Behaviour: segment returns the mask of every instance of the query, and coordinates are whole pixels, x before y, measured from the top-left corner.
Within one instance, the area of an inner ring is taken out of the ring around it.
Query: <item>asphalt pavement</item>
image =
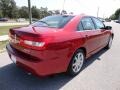
[[[64,90],[120,90],[120,24],[119,24],[112,22],[110,23],[106,23],[107,25],[111,25],[113,28],[115,34],[113,42],[113,44],[110,50],[104,50],[104,49],[100,51],[96,54],[89,58],[85,64],[80,74],[75,77],[70,77],[64,74],[58,74],[52,77],[48,76],[49,77],[38,77],[31,75],[29,75],[24,71],[16,66],[16,65],[12,63],[8,56],[6,52],[0,54],[0,90],[59,90],[57,89]]]

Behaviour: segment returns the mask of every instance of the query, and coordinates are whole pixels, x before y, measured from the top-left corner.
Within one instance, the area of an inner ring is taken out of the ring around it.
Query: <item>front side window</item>
[[[47,27],[60,28],[64,27],[74,16],[60,15],[55,15],[53,16],[48,16],[32,24],[34,26]]]
[[[87,17],[85,19],[84,17],[81,21],[81,22],[83,26],[84,30],[94,30],[95,29],[93,21],[92,22],[91,18]]]
[[[100,29],[104,28],[104,24],[99,20],[96,18],[92,18],[96,26],[96,29]]]

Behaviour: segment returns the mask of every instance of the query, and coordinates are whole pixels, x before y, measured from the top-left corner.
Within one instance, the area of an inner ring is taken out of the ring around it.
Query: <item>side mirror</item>
[[[107,30],[111,30],[113,28],[110,26],[105,26],[106,31]]]

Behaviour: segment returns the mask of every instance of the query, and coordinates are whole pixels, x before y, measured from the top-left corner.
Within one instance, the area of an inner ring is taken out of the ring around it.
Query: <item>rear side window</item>
[[[81,22],[80,22],[78,26],[78,31],[80,31],[84,30],[82,25]]]
[[[83,29],[86,30],[94,30],[95,28],[94,24],[91,18],[87,17],[85,19],[84,17],[81,21],[82,25],[83,25]]]
[[[98,19],[96,18],[92,18],[95,24],[96,28],[96,29],[100,29],[104,28],[104,24]]]

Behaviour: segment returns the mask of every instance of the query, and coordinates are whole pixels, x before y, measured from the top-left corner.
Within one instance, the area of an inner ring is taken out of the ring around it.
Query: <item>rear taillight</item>
[[[21,31],[18,30],[10,29],[9,35],[10,39],[10,43],[16,45],[17,46],[21,46],[19,47],[23,46],[22,47],[36,50],[41,50],[45,49],[45,45],[47,44],[46,40],[47,41],[45,37],[45,39],[42,37],[43,36],[35,33],[32,33],[23,31],[19,30]]]
[[[45,42],[38,42],[26,40],[24,40],[24,44],[31,46],[39,47],[43,47],[45,44]]]
[[[47,48],[48,44],[52,42],[53,40],[53,38],[51,37],[38,37],[34,38],[36,37],[23,36],[23,40],[21,40],[22,42],[21,41],[20,45],[25,47],[28,48],[36,50],[43,50]]]

